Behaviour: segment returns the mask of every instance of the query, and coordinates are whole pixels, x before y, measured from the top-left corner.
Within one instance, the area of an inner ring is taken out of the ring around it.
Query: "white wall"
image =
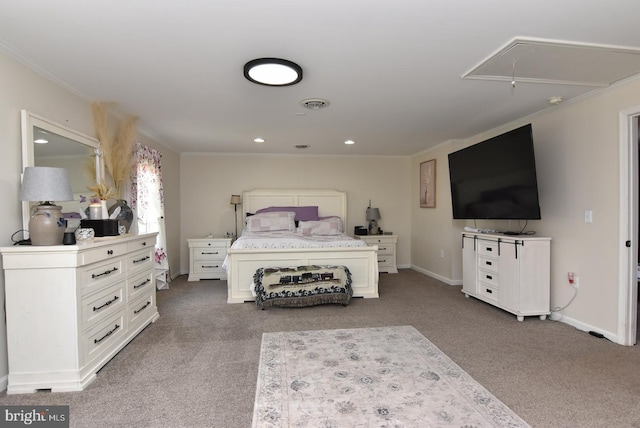
[[[22,108],[88,135],[94,135],[90,102],[51,81],[4,54],[0,52],[0,126],[0,145],[2,152],[0,159],[0,197],[3,202],[0,207],[0,246],[11,246],[11,235],[22,228],[22,216],[19,198],[20,178],[22,170],[20,114]],[[167,211],[167,221],[177,225],[179,214],[179,195],[177,187],[179,180],[179,158],[176,153],[144,136],[140,136],[143,142],[162,151],[163,155],[163,171],[165,175],[165,188],[166,204],[170,207]],[[4,275],[0,275],[0,390],[6,384],[8,370],[6,346],[6,329],[4,311]],[[179,259],[177,226],[166,228],[170,239],[168,244],[170,263],[173,263],[174,270],[178,270]],[[173,247],[175,255],[170,254]]]
[[[351,235],[355,225],[366,225],[365,211],[371,199],[372,206],[379,208],[381,213],[380,228],[398,235],[398,265],[410,266],[410,226],[409,222],[410,200],[410,159],[406,157],[379,157],[275,156],[183,154],[181,158],[181,188],[182,206],[181,213],[182,259],[181,268],[183,273],[188,272],[188,254],[187,239],[203,237],[210,233],[219,236],[234,231],[234,212],[230,200],[231,194],[240,194],[244,191],[260,188],[328,188],[347,192],[348,219],[347,230]],[[238,213],[239,229],[242,221]]]
[[[618,310],[618,283],[619,219],[619,151],[618,112],[640,105],[640,80],[635,79],[584,98],[549,109],[537,115],[517,121],[504,127],[475,136],[462,143],[448,143],[412,157],[412,169],[416,175],[419,162],[432,158],[438,158],[438,194],[446,192],[448,198],[444,204],[439,204],[435,212],[427,212],[412,205],[412,263],[420,270],[447,276],[448,271],[452,283],[459,283],[461,278],[461,254],[457,240],[466,222],[451,220],[450,191],[444,187],[448,186],[447,154],[461,148],[530,122],[533,126],[542,220],[530,222],[527,229],[552,238],[551,275],[552,307],[566,305],[574,294],[567,282],[567,272],[574,272],[580,277],[579,295],[564,312],[564,321],[586,330],[595,330],[614,338],[617,334]],[[445,249],[453,243],[453,255],[443,263],[433,246]],[[507,229],[507,222],[478,222],[478,227]],[[584,224],[584,212],[587,208],[594,211],[594,224]],[[429,239],[416,232],[428,231]]]

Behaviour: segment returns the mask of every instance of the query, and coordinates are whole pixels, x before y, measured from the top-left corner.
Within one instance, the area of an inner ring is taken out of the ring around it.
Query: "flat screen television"
[[[528,220],[541,219],[539,203],[533,141],[532,125],[529,124],[452,153],[448,155],[453,214],[453,219],[491,219]]]

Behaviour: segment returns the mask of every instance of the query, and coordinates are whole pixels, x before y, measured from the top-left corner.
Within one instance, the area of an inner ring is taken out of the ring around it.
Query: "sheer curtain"
[[[136,224],[138,233],[158,232],[155,253],[156,285],[157,289],[169,288],[168,283],[170,279],[166,250],[166,237],[164,217],[164,207],[163,186],[161,170],[161,153],[136,141],[134,145],[134,167],[132,172],[131,199],[131,206],[137,219]]]

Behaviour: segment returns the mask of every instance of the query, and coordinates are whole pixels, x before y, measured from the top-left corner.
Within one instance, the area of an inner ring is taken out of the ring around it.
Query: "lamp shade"
[[[47,167],[26,167],[24,171],[20,196],[20,200],[25,201],[68,201],[73,200],[73,196],[67,170],[63,168]]]
[[[240,195],[231,195],[231,197],[230,204],[237,205],[241,204],[242,203]]]
[[[377,220],[381,218],[380,213],[378,208],[373,208],[369,207],[371,208],[367,208],[366,213],[366,219],[370,221],[371,220]]]

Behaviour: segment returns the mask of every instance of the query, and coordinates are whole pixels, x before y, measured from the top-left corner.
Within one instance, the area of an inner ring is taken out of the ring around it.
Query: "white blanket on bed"
[[[367,245],[364,241],[352,238],[345,234],[324,236],[306,236],[293,232],[285,231],[265,232],[253,233],[245,231],[231,246],[232,249],[272,249],[295,248],[316,248],[349,247],[363,247]],[[225,271],[228,267],[228,255],[223,262],[223,267]]]
[[[360,247],[368,245],[364,241],[352,238],[345,234],[316,236],[318,235],[307,236],[293,232],[285,231],[276,231],[274,232],[261,232],[257,233],[245,232],[234,242],[231,248],[236,249],[267,249],[271,248],[275,249],[290,248],[316,248],[339,247]]]

